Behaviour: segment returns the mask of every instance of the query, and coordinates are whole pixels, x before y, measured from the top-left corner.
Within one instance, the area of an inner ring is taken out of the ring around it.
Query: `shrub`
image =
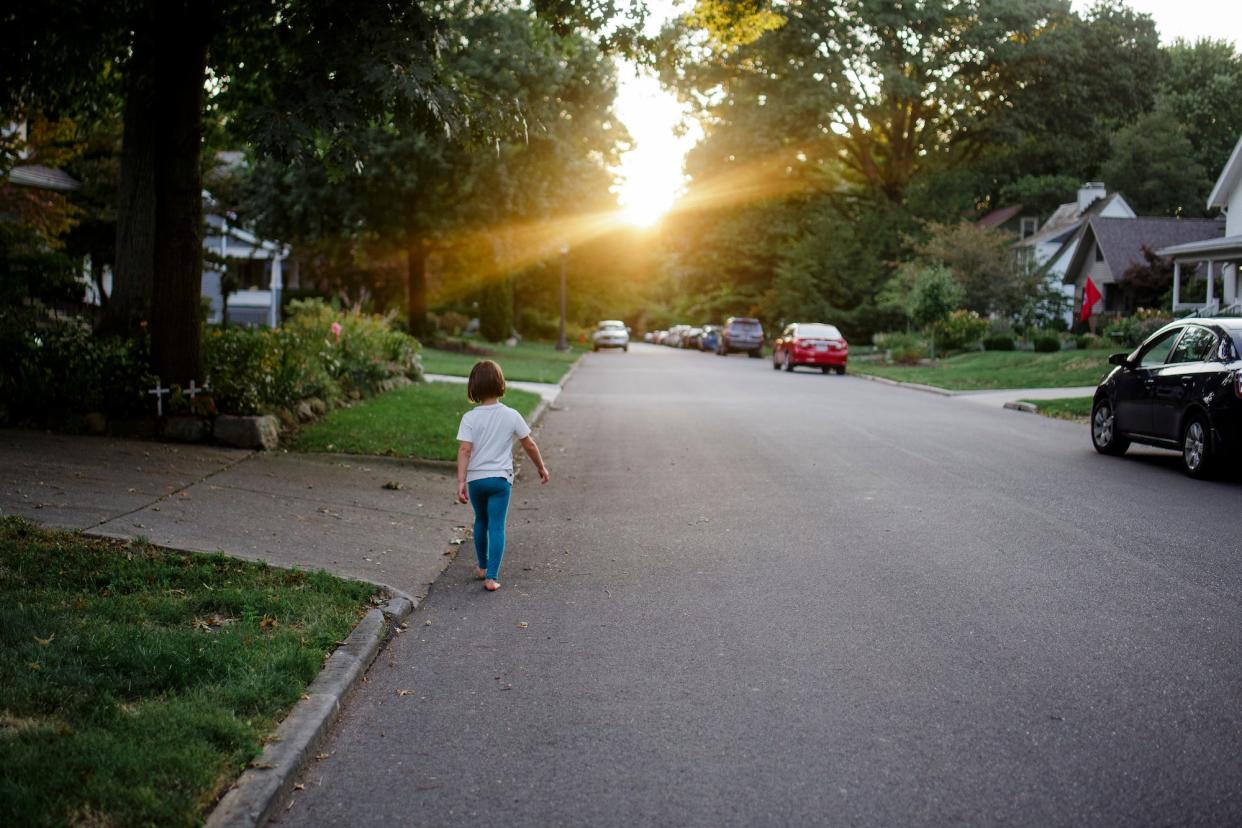
[[[450,337],[455,337],[460,336],[469,323],[469,318],[463,314],[453,311],[445,311],[438,316],[438,327],[440,332]]]
[[[933,325],[937,346],[943,350],[958,350],[975,346],[988,330],[990,324],[976,312],[971,310],[954,310],[947,317]]]
[[[982,342],[984,349],[988,351],[1015,351],[1015,339],[1013,335],[1009,333],[997,333],[984,338]]]
[[[1132,316],[1114,318],[1103,330],[1104,335],[1128,347],[1135,347],[1160,328],[1173,320],[1165,311],[1153,309],[1139,309]]]
[[[48,319],[32,309],[0,309],[0,350],[5,356],[0,362],[0,407],[6,407],[9,419],[46,423],[51,418],[72,414],[100,412],[112,417],[130,417],[143,413],[150,398],[145,393],[154,383],[146,341],[94,336],[86,324],[76,319]]]
[[[532,339],[550,340],[559,337],[559,317],[551,314],[546,314],[534,307],[523,307],[519,315],[518,322],[518,329],[525,338]]]
[[[290,406],[309,397],[318,397],[332,403],[347,394],[374,394],[385,380],[399,376],[419,379],[422,373],[417,341],[395,329],[394,317],[339,311],[318,300],[290,302],[290,314],[283,328],[275,329],[216,328],[209,331],[204,341],[204,363],[211,378],[213,396],[219,410],[236,414],[253,414]]]
[[[1061,341],[1059,337],[1053,334],[1037,334],[1033,340],[1033,348],[1035,352],[1048,353],[1057,352],[1061,350]]]
[[[484,288],[480,303],[480,336],[491,342],[501,342],[511,337],[513,326],[513,297],[512,286],[507,278],[496,278]]]
[[[888,361],[902,365],[916,364],[926,356],[927,350],[926,345],[921,338],[913,334],[902,332],[893,332],[882,334],[876,334],[873,338],[876,347],[884,350]]]

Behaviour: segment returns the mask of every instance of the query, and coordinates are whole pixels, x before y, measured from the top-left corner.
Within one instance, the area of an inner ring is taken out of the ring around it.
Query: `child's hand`
[[[545,465],[539,468],[539,475],[541,480],[541,484],[546,484],[550,481],[550,476],[548,470]]]
[[[467,484],[464,482],[459,482],[458,484],[456,496],[457,502],[461,504],[468,504]]]

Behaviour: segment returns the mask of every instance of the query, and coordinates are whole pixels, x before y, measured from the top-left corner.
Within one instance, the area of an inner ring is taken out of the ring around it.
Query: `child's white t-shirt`
[[[456,439],[472,443],[473,447],[467,469],[467,482],[494,477],[505,477],[511,484],[513,480],[513,438],[523,439],[532,431],[518,411],[498,402],[494,404],[477,406],[463,415]]]

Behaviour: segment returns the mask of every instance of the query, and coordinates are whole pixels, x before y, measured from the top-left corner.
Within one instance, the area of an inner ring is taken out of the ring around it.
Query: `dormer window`
[[[1035,217],[1022,217],[1020,221],[1019,239],[1024,239],[1034,234],[1038,228],[1038,219]]]

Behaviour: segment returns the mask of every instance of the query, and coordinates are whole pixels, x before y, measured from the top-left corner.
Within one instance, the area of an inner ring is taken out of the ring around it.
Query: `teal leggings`
[[[505,547],[505,526],[512,485],[505,477],[493,477],[468,482],[468,494],[475,513],[475,519],[473,533],[478,567],[486,570],[487,579],[497,579]]]

